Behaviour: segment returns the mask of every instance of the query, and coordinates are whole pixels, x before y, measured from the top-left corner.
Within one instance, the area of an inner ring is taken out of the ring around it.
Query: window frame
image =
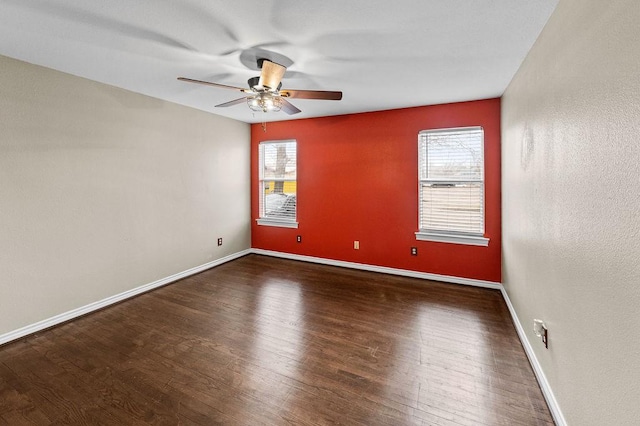
[[[416,240],[460,244],[465,245],[488,246],[490,240],[485,235],[486,210],[485,197],[486,186],[485,169],[484,129],[480,126],[463,127],[423,130],[418,133],[418,231],[415,232]],[[446,185],[465,183],[480,184],[481,188],[481,197],[482,203],[481,210],[482,232],[475,233],[433,228],[421,227],[423,215],[422,188],[424,183],[438,183]],[[428,147],[428,140],[423,140],[425,134],[435,134],[458,133],[462,131],[476,132],[482,131],[481,151],[482,161],[482,175],[481,179],[470,179],[466,180],[454,179],[446,179],[428,178],[427,171],[428,164],[423,156],[426,156]]]
[[[264,199],[265,195],[264,182],[294,182],[297,187],[298,153],[298,145],[296,139],[285,139],[283,140],[270,140],[258,142],[258,186],[259,208],[258,217],[256,220],[257,225],[290,228],[298,228],[297,195],[297,188],[296,189],[296,198],[295,209],[293,218],[282,218],[266,216],[264,210],[265,201]],[[288,178],[264,178],[264,147],[268,145],[289,144],[294,143],[296,148],[295,153],[295,160],[296,170],[294,179]],[[290,200],[285,200],[284,203],[285,205]]]

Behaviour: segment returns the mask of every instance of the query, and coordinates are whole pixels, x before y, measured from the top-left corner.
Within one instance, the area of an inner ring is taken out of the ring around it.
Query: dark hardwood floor
[[[57,327],[0,347],[0,425],[45,424],[274,425],[550,425],[552,419],[516,334],[506,306],[499,291],[467,287],[250,255]]]

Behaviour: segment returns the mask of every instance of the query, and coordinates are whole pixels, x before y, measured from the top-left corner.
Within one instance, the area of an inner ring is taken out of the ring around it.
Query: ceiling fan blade
[[[274,90],[277,90],[284,75],[286,71],[286,67],[283,66],[265,59],[262,64],[262,69],[258,85],[264,87]]]
[[[217,105],[214,106],[216,107],[228,107],[243,103],[246,103],[246,98],[244,97],[242,98],[236,99],[228,102]]]
[[[250,90],[233,86],[224,85],[222,84],[193,79],[182,77],[178,77],[177,79],[181,81],[205,85],[222,88],[229,89],[238,90],[244,92],[250,92]]]
[[[301,112],[301,110],[296,107],[285,99],[281,98],[281,102],[282,102],[281,106],[281,110],[290,115],[296,114]]]
[[[332,100],[342,100],[342,91],[325,91],[303,90],[282,90],[279,92],[281,96],[290,98],[307,99]]]

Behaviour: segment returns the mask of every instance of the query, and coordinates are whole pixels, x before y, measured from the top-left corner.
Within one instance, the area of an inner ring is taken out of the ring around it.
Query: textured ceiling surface
[[[499,97],[506,88],[559,0],[335,0],[313,1],[287,0],[164,0],[112,0],[108,1],[52,0],[0,0],[0,54],[129,90],[250,123],[351,113]],[[260,73],[256,61],[261,56],[288,67],[282,83],[283,89],[342,90],[342,101],[295,99],[290,101],[303,111],[293,117],[282,112],[265,114],[252,112],[245,103],[222,109],[213,106],[241,97],[242,93],[222,88],[203,86],[176,81],[181,76],[245,88],[248,79]]]

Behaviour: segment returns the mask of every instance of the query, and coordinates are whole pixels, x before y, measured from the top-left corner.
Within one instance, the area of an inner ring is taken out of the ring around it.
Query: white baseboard
[[[551,413],[555,423],[558,426],[566,426],[567,424],[548,381],[536,356],[532,346],[527,337],[523,327],[516,314],[515,310],[505,289],[502,287],[501,292],[510,312],[514,324],[518,335],[526,354],[533,369],[535,375]]]
[[[187,270],[174,274],[170,276],[141,286],[81,307],[38,322],[4,334],[0,335],[0,345],[19,339],[23,337],[51,327],[103,308],[176,281],[249,254],[251,250],[247,249]]]
[[[500,283],[488,281],[421,272],[409,270],[378,266],[316,257],[259,249],[254,248],[250,251],[255,254],[263,255],[307,262],[341,267],[402,276],[451,283],[501,290],[502,286]]]

